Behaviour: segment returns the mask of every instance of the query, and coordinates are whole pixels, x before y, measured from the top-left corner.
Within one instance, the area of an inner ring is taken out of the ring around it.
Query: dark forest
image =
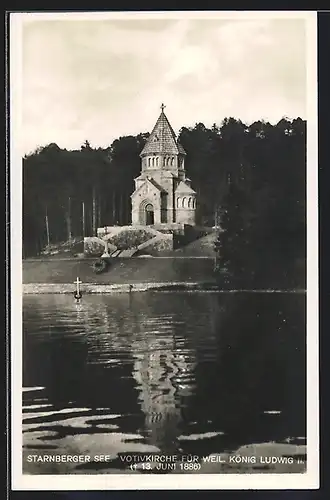
[[[299,118],[292,120],[282,119],[275,125],[262,121],[247,125],[233,118],[226,118],[218,125],[207,128],[201,122],[190,128],[183,127],[180,131],[178,138],[186,151],[186,170],[198,197],[198,224],[212,226],[220,224],[221,231],[215,250],[218,255],[218,269],[227,269],[232,280],[242,282],[254,280],[258,283],[267,277],[278,275],[280,269],[284,270],[288,286],[304,285],[305,247],[306,174],[306,122]],[[149,133],[141,133],[135,136],[125,136],[117,139],[107,148],[93,148],[87,139],[79,150],[66,150],[53,143],[40,148],[23,158],[23,258],[35,256],[48,244],[96,234],[96,228],[106,225],[125,225],[131,222],[130,196],[134,188],[133,180],[140,172],[140,154]]]

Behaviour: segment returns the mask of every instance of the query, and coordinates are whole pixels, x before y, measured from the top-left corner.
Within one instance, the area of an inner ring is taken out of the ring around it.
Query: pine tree
[[[253,279],[252,252],[251,238],[253,234],[251,230],[252,226],[253,215],[251,203],[246,193],[235,183],[230,183],[222,204],[222,211],[221,230],[215,243],[215,251],[217,255],[217,270],[219,278],[223,275],[223,284],[231,286],[235,285],[242,286],[247,285]]]

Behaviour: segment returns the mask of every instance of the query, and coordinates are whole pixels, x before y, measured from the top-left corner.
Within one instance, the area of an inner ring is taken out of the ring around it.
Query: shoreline
[[[160,291],[164,292],[169,291],[205,292],[228,293],[306,293],[306,289],[232,289],[222,288],[214,283],[204,282],[144,282],[140,283],[114,284],[107,284],[87,283],[80,286],[82,294],[96,294],[127,293],[149,291]],[[74,284],[66,283],[23,283],[23,294],[73,294],[76,289]]]
[[[186,255],[156,255],[158,256],[147,255],[133,256],[131,257],[120,257],[122,256],[114,257],[109,257],[110,259],[117,260],[137,259],[142,260],[153,259],[151,260],[168,259],[195,259],[210,260],[214,261],[216,259],[212,256]],[[101,256],[97,257],[93,256],[77,257],[58,257],[47,256],[43,257],[29,257],[22,260],[23,264],[26,262],[46,262],[73,261],[77,262],[86,261],[96,261],[102,258]]]

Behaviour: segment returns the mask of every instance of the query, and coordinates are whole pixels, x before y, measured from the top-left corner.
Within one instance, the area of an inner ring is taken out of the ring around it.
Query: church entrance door
[[[146,225],[153,225],[154,223],[154,210],[152,204],[147,204],[145,208],[145,215]]]

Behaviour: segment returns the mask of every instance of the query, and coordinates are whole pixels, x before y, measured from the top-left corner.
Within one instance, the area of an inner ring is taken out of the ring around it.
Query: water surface
[[[197,454],[201,456],[232,451],[252,443],[305,443],[305,294],[227,293],[146,292],[142,293],[84,296],[82,303],[77,306],[68,295],[46,295],[24,296],[23,427],[23,471],[27,473],[95,473],[131,472],[120,457],[130,454],[160,453],[165,454]],[[27,460],[29,454],[54,454],[111,455],[111,461],[86,463],[32,463]]]

